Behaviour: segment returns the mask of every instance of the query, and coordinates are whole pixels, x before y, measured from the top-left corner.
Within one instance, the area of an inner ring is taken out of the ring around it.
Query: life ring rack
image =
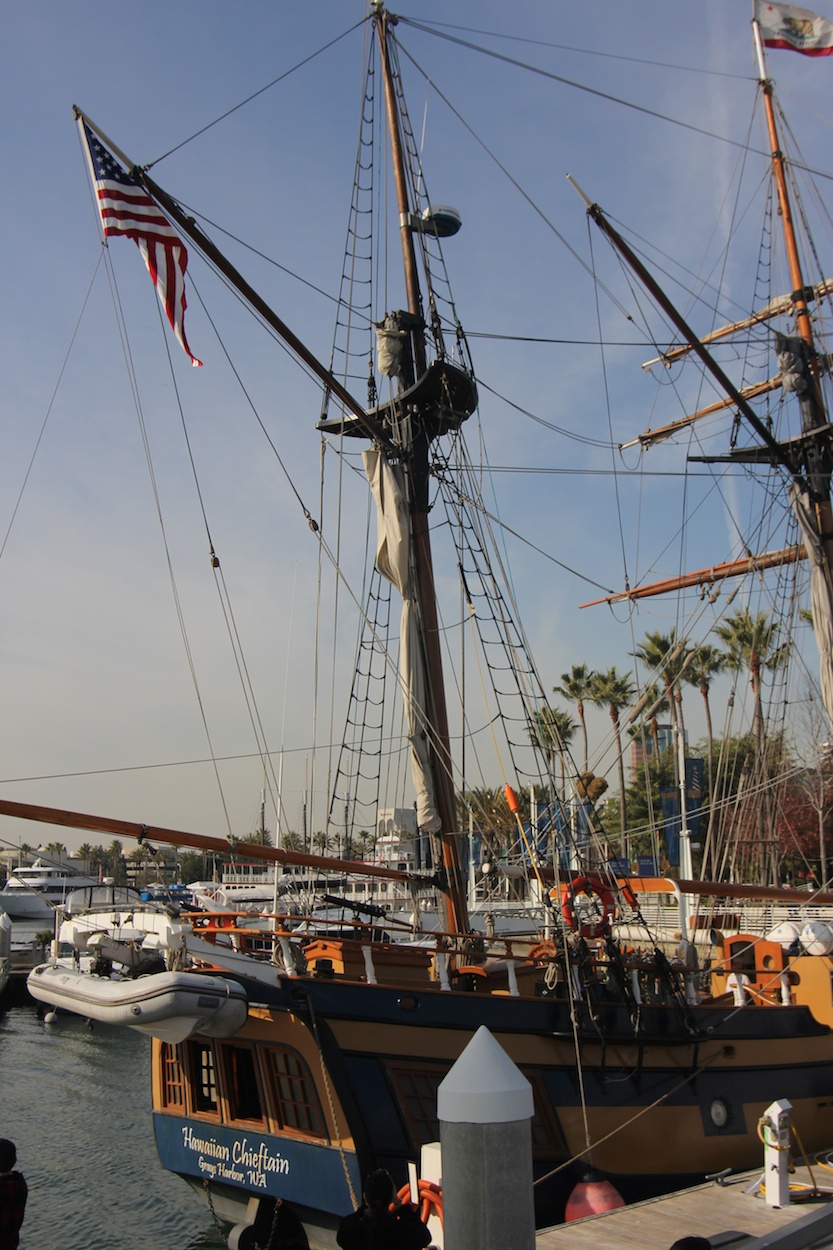
[[[608,933],[617,914],[617,906],[612,892],[601,878],[591,875],[585,875],[553,888],[549,896],[560,905],[561,913],[568,928],[585,939],[594,939],[602,937]],[[576,908],[576,898],[582,894],[589,898],[597,899],[601,914],[597,920],[582,919]]]

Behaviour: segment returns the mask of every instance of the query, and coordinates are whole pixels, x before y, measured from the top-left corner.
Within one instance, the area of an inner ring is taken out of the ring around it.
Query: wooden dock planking
[[[536,1238],[536,1250],[668,1250],[679,1237],[696,1234],[710,1239],[715,1247],[725,1246],[727,1250],[743,1244],[740,1233],[752,1238],[765,1237],[828,1205],[823,1199],[795,1203],[781,1209],[768,1206],[763,1197],[746,1191],[762,1177],[762,1169],[730,1177],[723,1185],[710,1182],[686,1190],[617,1209],[611,1212],[541,1231]],[[830,1189],[833,1199],[833,1173],[815,1166],[813,1173],[817,1186]],[[797,1167],[790,1185],[812,1185],[810,1175],[806,1167]]]

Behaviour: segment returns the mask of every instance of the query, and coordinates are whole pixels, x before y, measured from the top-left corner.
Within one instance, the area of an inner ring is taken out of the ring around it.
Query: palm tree
[[[583,739],[583,772],[588,770],[588,744],[587,731],[584,713],[584,700],[592,701],[591,695],[593,681],[597,675],[585,665],[573,665],[570,672],[561,674],[562,685],[553,687],[553,692],[558,694],[567,699],[575,702]]]
[[[657,675],[664,685],[673,729],[680,729],[681,707],[679,688],[679,680],[683,671],[687,664],[687,648],[685,640],[677,640],[675,629],[666,636],[656,631],[646,633],[644,640],[631,655],[641,661],[652,673]]]
[[[144,869],[142,880],[143,885],[147,886],[147,868],[148,852],[145,847],[139,846],[132,851],[127,858],[129,863],[133,864],[135,869],[134,876],[134,884],[138,876],[140,869]]]
[[[554,754],[559,756],[561,778],[561,791],[563,792],[566,775],[566,752],[574,736],[577,726],[569,712],[544,705],[535,712],[528,732],[532,745],[545,753],[547,758],[550,772],[554,773]]]
[[[94,848],[91,844],[85,842],[78,849],[78,854],[84,865],[84,872],[88,874],[90,870],[90,861],[91,861]]]
[[[458,797],[462,817],[470,810],[478,830],[482,835],[484,843],[493,857],[509,853],[515,844],[517,827],[514,816],[510,813],[504,792],[500,788],[479,787],[461,793]],[[521,807],[525,805],[526,795],[518,794]]]
[[[290,830],[282,834],[280,841],[282,847],[287,850],[299,851],[303,849],[303,841],[299,834]]]
[[[726,656],[719,648],[706,644],[702,644],[693,651],[691,659],[685,674],[685,681],[699,689],[704,702],[707,731],[707,781],[709,802],[711,797],[713,757],[713,731],[709,698],[711,680],[725,669],[727,664]]]
[[[122,863],[123,853],[123,843],[117,839],[114,839],[105,852],[108,865],[111,869],[115,885],[124,884],[123,877],[124,875]]]
[[[93,871],[100,876],[104,873],[107,866],[107,857],[108,853],[101,844],[96,844],[90,848],[90,861]]]
[[[273,846],[273,841],[271,830],[263,826],[239,839],[240,842],[252,845]]]
[[[635,688],[629,677],[619,674],[614,666],[605,673],[595,673],[591,689],[590,700],[596,706],[608,708],[614,731],[616,746],[620,801],[620,849],[623,856],[627,854],[626,821],[626,801],[623,752],[620,728],[620,713],[631,701],[635,693]]]
[[[747,607],[735,613],[713,629],[726,648],[724,665],[735,673],[746,669],[749,673],[754,700],[753,719],[753,736],[763,752],[763,728],[761,686],[762,673],[764,669],[774,671],[786,661],[787,645],[778,646],[777,641],[780,630],[778,623],[767,617],[766,613],[757,613],[754,617]]]
[[[318,831],[313,835],[312,844],[320,854],[325,855],[329,849],[331,844],[331,839],[329,835],[326,831]]]
[[[761,797],[757,809],[758,837],[761,848],[769,848],[769,865],[764,862],[767,856],[761,854],[761,879],[764,883],[777,877],[777,849],[772,835],[775,822],[772,808],[773,796],[769,795],[764,785],[768,770],[766,740],[762,708],[762,674],[765,669],[773,671],[785,663],[788,652],[788,644],[778,645],[779,624],[762,612],[752,614],[747,607],[733,614],[713,630],[725,645],[726,667],[736,673],[748,671],[753,697],[753,739],[755,746],[757,782]]]

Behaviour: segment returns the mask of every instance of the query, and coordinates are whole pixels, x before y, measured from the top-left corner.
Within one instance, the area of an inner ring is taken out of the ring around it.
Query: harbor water
[[[17,1145],[19,1170],[26,1176],[29,1192],[20,1250],[225,1250],[226,1242],[212,1221],[207,1205],[185,1182],[161,1169],[153,1138],[150,1098],[150,1040],[137,1033],[96,1024],[92,1030],[81,1017],[60,1013],[55,1023],[46,1025],[22,985],[0,997],[0,1136],[11,1138]]]

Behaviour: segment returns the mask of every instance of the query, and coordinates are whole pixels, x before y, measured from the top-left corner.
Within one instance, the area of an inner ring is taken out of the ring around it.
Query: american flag
[[[156,204],[91,131],[86,122],[82,122],[84,136],[87,146],[105,237],[124,235],[133,239],[139,248],[177,339],[195,366],[202,365],[191,353],[185,336],[184,317],[186,307],[185,276],[187,265],[187,251],[182,241]]]

